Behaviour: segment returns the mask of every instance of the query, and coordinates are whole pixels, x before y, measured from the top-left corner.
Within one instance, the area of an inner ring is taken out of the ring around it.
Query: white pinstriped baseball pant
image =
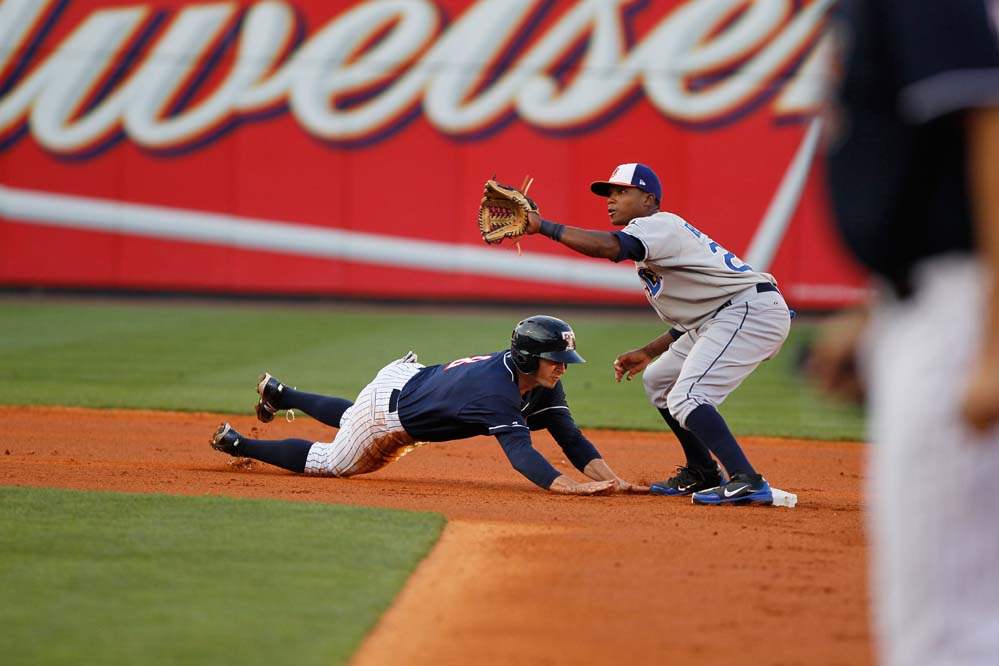
[[[959,408],[982,341],[986,277],[970,258],[943,257],[923,262],[914,274],[915,293],[907,301],[881,304],[875,311],[867,337],[865,364],[869,390],[870,463],[868,485],[872,599],[879,640],[880,663],[889,666],[931,665],[994,666],[999,663],[999,522],[999,426],[977,435],[961,419]]]
[[[340,429],[331,443],[317,442],[310,448],[304,470],[306,474],[342,477],[373,472],[398,459],[421,444],[415,441],[402,427],[397,412],[389,412],[389,403],[393,390],[399,390],[424,366],[416,362],[416,356],[410,352],[407,356],[393,362],[382,368],[375,377],[359,394],[353,405],[342,414]]]

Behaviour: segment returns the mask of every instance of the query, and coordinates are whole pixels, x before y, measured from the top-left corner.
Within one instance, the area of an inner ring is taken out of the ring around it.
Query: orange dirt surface
[[[7,485],[283,499],[443,512],[449,521],[441,539],[356,654],[354,664],[477,664],[742,663],[784,665],[842,664],[852,666],[872,663],[866,582],[866,553],[861,496],[863,445],[770,438],[744,438],[745,450],[774,486],[798,494],[797,508],[693,506],[688,499],[625,495],[587,498],[551,495],[536,488],[512,470],[497,443],[489,437],[425,446],[373,475],[348,479],[306,477],[258,463],[239,466],[207,445],[220,416],[211,414],[35,407],[0,407],[4,427],[0,442],[0,483]],[[614,470],[629,480],[648,482],[668,476],[682,457],[676,441],[666,433],[588,431]],[[295,436],[329,441],[332,431],[306,417],[262,426],[249,417],[228,417],[243,434],[275,439]],[[536,435],[537,448],[560,469],[580,479],[549,438]]]

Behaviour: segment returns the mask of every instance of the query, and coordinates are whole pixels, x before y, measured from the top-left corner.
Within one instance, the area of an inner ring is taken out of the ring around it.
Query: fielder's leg
[[[684,452],[686,464],[678,468],[677,474],[663,481],[651,484],[650,490],[653,494],[666,495],[688,495],[696,491],[718,486],[722,481],[720,471],[707,446],[691,431],[682,427],[668,410],[666,397],[676,381],[688,352],[692,344],[689,336],[684,336],[672,344],[670,349],[647,367],[643,374],[643,383],[649,400],[657,409],[668,426],[676,436]]]
[[[790,319],[786,304],[776,292],[759,294],[752,290],[747,298],[724,309],[693,333],[696,339],[692,345],[675,384],[667,396],[667,406],[681,426],[688,428],[709,447],[731,474],[755,472],[716,408],[759,364],[777,353],[789,333]]]

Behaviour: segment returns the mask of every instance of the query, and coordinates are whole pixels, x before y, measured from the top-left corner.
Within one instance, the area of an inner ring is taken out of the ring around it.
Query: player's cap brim
[[[609,196],[611,187],[614,186],[620,186],[634,188],[638,189],[629,182],[596,181],[590,184],[591,192],[598,196],[605,197]]]
[[[585,359],[578,354],[575,350],[569,349],[564,350],[540,353],[540,357],[551,361],[569,363],[586,363]]]

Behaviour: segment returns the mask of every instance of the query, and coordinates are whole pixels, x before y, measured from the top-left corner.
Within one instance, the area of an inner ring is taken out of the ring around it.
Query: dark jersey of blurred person
[[[998,3],[979,0],[849,0],[840,3],[834,24],[846,57],[839,97],[829,116],[828,177],[837,227],[849,251],[874,274],[876,294],[860,355],[866,381],[872,446],[869,480],[873,615],[879,640],[879,664],[999,664],[999,529],[999,495],[990,488],[999,481],[999,435],[994,416],[968,417],[969,394],[993,406],[999,403],[999,382],[978,377],[980,366],[999,368],[999,346],[992,331],[994,240],[999,238],[998,182],[987,182],[999,172],[999,42],[996,35]]]

